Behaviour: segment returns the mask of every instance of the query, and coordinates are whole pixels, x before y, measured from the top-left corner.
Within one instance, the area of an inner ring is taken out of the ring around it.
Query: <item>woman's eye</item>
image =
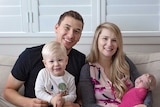
[[[118,40],[114,39],[111,41],[115,42]]]
[[[104,40],[108,40],[108,38],[103,38]]]

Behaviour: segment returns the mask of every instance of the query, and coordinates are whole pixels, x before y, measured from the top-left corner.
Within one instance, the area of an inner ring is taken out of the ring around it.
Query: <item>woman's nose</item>
[[[112,45],[112,41],[110,40],[108,40],[107,43],[107,45],[111,46]]]

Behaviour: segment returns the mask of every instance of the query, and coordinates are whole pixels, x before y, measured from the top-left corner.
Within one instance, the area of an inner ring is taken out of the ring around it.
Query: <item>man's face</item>
[[[82,26],[83,26],[81,21],[80,21],[68,16],[66,16],[62,21],[60,25],[56,24],[55,29],[56,37],[56,41],[61,42],[59,43],[63,43],[63,44],[66,48],[68,52],[71,50],[71,49],[80,39],[82,31]]]

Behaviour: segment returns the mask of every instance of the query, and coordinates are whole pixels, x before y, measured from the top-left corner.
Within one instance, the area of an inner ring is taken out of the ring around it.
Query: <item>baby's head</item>
[[[67,51],[65,47],[63,46],[64,45],[56,41],[52,41],[47,43],[46,43],[43,48],[42,50],[42,54],[43,60],[42,60],[44,65],[47,70],[48,71],[53,72],[51,73],[55,76],[60,76],[64,75],[66,66],[68,64],[68,60]]]
[[[147,73],[145,74],[144,74],[139,77],[135,80],[135,87],[138,88],[145,88],[149,90],[153,90],[156,86],[156,80],[154,76],[154,75]]]

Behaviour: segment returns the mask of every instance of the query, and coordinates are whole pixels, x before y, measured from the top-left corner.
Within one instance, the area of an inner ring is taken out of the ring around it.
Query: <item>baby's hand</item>
[[[63,99],[61,94],[57,94],[57,95],[53,97],[52,96],[51,103],[54,107],[57,107],[57,102],[59,104],[60,103],[61,104],[62,103],[64,99]]]
[[[66,101],[62,98],[60,99],[56,102],[56,107],[63,107],[63,106],[65,102]]]
[[[66,96],[67,92],[66,94],[66,91],[62,91],[58,93],[62,95],[62,96]]]

